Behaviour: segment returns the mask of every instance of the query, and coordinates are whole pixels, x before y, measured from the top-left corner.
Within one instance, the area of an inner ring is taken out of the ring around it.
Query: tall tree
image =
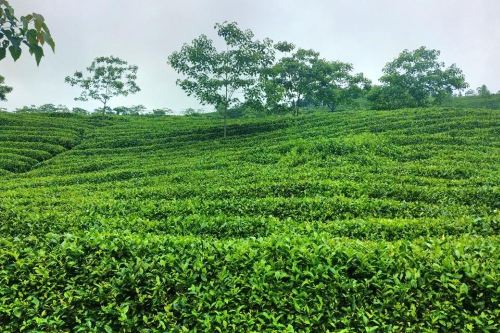
[[[441,51],[421,47],[413,51],[406,50],[402,51],[398,57],[385,65],[380,81],[382,85],[374,90],[370,96],[371,101],[375,103],[380,102],[387,108],[392,108],[400,106],[417,107],[423,106],[433,103],[440,103],[445,97],[449,96],[456,90],[464,89],[468,86],[461,70],[454,64],[447,68],[444,63],[438,60]],[[387,98],[391,98],[391,100],[384,100]]]
[[[177,84],[190,96],[194,96],[203,104],[213,105],[223,115],[224,123],[224,139],[227,135],[227,123],[228,109],[246,98],[252,98],[257,88],[258,80],[258,75],[263,68],[268,66],[272,63],[273,53],[271,46],[272,42],[268,39],[261,41],[254,39],[254,34],[249,30],[243,30],[234,22],[217,23],[214,28],[225,44],[222,49],[217,49],[212,40],[205,35],[201,35],[189,44],[184,44],[180,50],[171,54],[168,59],[168,63],[179,73],[185,77],[177,80]]]
[[[477,92],[478,96],[485,97],[487,97],[491,96],[491,92],[489,90],[486,85],[483,84],[483,85],[477,88]]]
[[[313,73],[313,68],[319,59],[319,53],[312,50],[307,50],[299,48],[292,54],[282,58],[273,66],[272,73],[274,76],[274,81],[283,91],[283,96],[286,104],[292,107],[295,115],[298,115],[299,105],[302,99],[312,92],[311,91],[312,85],[315,79]]]
[[[0,101],[5,101],[7,100],[6,95],[12,91],[13,89],[13,88],[4,84],[5,80],[5,79],[1,74],[0,76]]]
[[[262,66],[258,74],[258,83],[253,90],[247,101],[243,104],[256,110],[266,111],[272,113],[279,111],[285,111],[290,108],[286,103],[285,99],[286,89],[277,81],[279,70],[276,65],[277,52],[281,53],[278,60],[287,55],[295,49],[295,44],[283,41],[282,42],[278,42],[271,46],[269,53],[269,64],[266,66]]]
[[[125,96],[139,92],[140,90],[136,83],[138,66],[130,65],[125,61],[116,57],[111,56],[109,57],[99,57],[95,59],[87,69],[88,76],[84,76],[83,72],[77,71],[71,76],[66,76],[65,81],[72,86],[79,86],[83,89],[80,96],[75,98],[75,100],[84,101],[91,99],[99,101],[103,104],[102,109],[104,114],[108,108],[108,102],[112,97],[121,95]]]
[[[312,71],[312,81],[311,88],[312,99],[320,104],[328,107],[330,111],[335,111],[339,104],[346,105],[351,103],[369,89],[370,85],[370,81],[364,77],[362,73],[354,74],[352,72],[353,68],[352,64],[336,61],[328,61],[321,59],[313,64]]]
[[[35,13],[30,14],[19,18],[15,16],[14,10],[7,0],[0,0],[0,60],[5,58],[8,50],[14,62],[22,55],[22,45],[26,46],[30,54],[34,55],[37,65],[39,64],[41,59],[44,55],[44,51],[43,47],[46,42],[54,52],[55,46],[54,41],[42,15]]]

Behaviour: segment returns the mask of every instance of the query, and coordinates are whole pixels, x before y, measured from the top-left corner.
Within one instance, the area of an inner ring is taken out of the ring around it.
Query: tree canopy
[[[99,57],[95,59],[87,69],[88,76],[84,76],[83,72],[77,71],[71,76],[66,76],[65,81],[72,86],[78,86],[82,88],[81,95],[74,100],[86,101],[90,99],[100,101],[103,105],[102,110],[106,113],[108,101],[113,97],[121,95],[125,96],[139,92],[141,90],[136,83],[138,66],[130,65],[125,61],[113,56],[108,57]]]
[[[446,96],[451,96],[454,91],[464,89],[468,86],[461,70],[454,64],[448,67],[442,62],[438,60],[441,51],[421,47],[413,51],[405,50],[401,52],[397,58],[385,65],[380,81],[382,85],[374,89],[371,93],[369,97],[377,108],[419,107],[428,105],[432,103],[440,103]]]
[[[487,86],[484,84],[477,88],[477,92],[478,96],[484,97],[488,97],[491,96],[491,92],[490,91],[487,87]]]
[[[281,58],[275,65],[272,72],[274,76],[273,78],[276,84],[282,87],[283,95],[286,104],[292,107],[296,115],[298,112],[298,106],[300,101],[311,92],[312,85],[314,81],[313,68],[319,57],[319,53],[313,50],[309,50],[298,48],[292,55]]]
[[[253,33],[249,30],[243,30],[234,22],[224,22],[214,26],[218,36],[222,38],[224,45],[223,49],[218,49],[212,40],[205,35],[201,35],[189,44],[184,44],[180,50],[171,54],[168,59],[168,63],[179,73],[184,77],[177,80],[177,84],[190,96],[196,97],[201,104],[213,105],[218,111],[223,113],[224,121],[224,137],[226,137],[226,121],[228,108],[237,104],[245,97],[251,98],[257,89],[258,81],[258,75],[263,68],[271,64],[273,57],[271,41],[267,39],[262,41],[256,40]]]
[[[313,66],[312,71],[312,75],[314,79],[311,88],[312,99],[320,105],[326,106],[331,111],[335,111],[340,104],[346,105],[351,103],[365,92],[369,90],[371,82],[361,74],[363,73],[353,74],[353,68],[352,64],[338,61],[330,61],[319,59]]]

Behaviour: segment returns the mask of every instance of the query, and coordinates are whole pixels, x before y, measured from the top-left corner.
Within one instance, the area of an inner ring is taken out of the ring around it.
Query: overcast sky
[[[351,62],[357,72],[362,72],[373,81],[377,80],[385,63],[394,58],[403,49],[414,49],[423,45],[441,50],[441,59],[449,65],[455,63],[464,71],[467,81],[474,88],[484,83],[494,92],[500,90],[500,0],[253,0],[135,0],[9,0],[18,16],[37,11],[44,16],[56,42],[56,54],[46,49],[46,55],[38,68],[26,50],[16,64],[9,58],[0,62],[0,72],[14,90],[0,106],[10,110],[23,105],[50,103],[84,107],[91,110],[100,105],[94,102],[76,102],[72,99],[79,94],[79,90],[64,83],[64,77],[88,66],[96,56],[115,55],[139,66],[138,83],[142,91],[136,95],[111,99],[110,106],[144,104],[149,108],[169,107],[177,111],[198,106],[195,100],[186,96],[175,84],[177,74],[165,63],[168,55],[202,33],[215,37],[213,28],[214,22],[237,21],[241,27],[251,29],[259,39],[266,37],[293,42],[298,46],[318,50],[324,58]]]

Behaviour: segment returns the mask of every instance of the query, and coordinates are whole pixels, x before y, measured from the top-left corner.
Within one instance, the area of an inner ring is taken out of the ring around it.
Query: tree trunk
[[[103,103],[103,114],[107,113],[106,112],[107,101],[105,100]]]
[[[227,133],[227,105],[225,105],[224,108],[224,139],[226,139]]]

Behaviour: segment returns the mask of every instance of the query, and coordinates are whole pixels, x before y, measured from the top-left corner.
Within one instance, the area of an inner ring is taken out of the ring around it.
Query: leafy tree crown
[[[125,61],[113,56],[108,57],[99,57],[95,59],[87,69],[88,76],[79,71],[75,72],[72,76],[66,76],[65,81],[73,86],[80,86],[82,89],[81,95],[74,100],[86,101],[90,99],[97,100],[103,103],[105,109],[107,103],[112,97],[121,95],[125,96],[139,92],[141,90],[136,83],[138,66],[130,65]]]

